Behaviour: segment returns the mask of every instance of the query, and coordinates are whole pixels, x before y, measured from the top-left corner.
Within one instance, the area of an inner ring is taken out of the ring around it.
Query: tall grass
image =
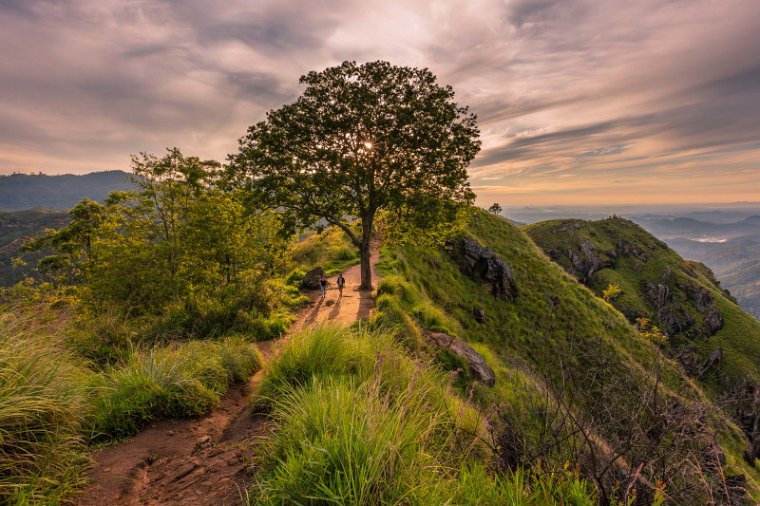
[[[583,482],[575,477],[558,479],[556,486],[543,479],[514,484],[523,474],[496,479],[485,470],[491,456],[485,419],[477,409],[451,392],[447,377],[429,363],[413,360],[396,343],[394,332],[324,327],[295,337],[269,367],[256,404],[268,409],[278,428],[260,462],[262,468],[251,490],[250,500],[256,504],[501,504],[481,501],[479,497],[500,498],[515,496],[526,500],[515,504],[592,504],[587,493],[586,502],[566,503],[571,483],[578,481],[580,490],[587,491]],[[560,498],[549,502],[528,502],[534,498]]]
[[[244,379],[261,367],[262,361],[261,355],[253,345],[241,339],[230,338],[223,341],[197,341],[144,351],[134,351],[125,365],[111,370],[98,377],[92,386],[97,393],[93,412],[89,425],[90,440],[98,442],[118,439],[131,435],[151,421],[163,418],[200,416],[209,412],[227,390],[230,383]]]
[[[30,335],[20,324],[3,315],[0,319],[0,504],[21,504],[56,503],[79,484],[82,470],[86,462],[83,440],[80,434],[82,414],[86,409],[87,394],[82,386],[86,371],[76,367],[74,358],[44,336]]]

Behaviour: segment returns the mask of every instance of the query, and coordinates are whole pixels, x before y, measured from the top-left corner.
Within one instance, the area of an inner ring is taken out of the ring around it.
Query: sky
[[[395,64],[430,68],[441,83],[453,86],[457,102],[477,113],[484,148],[470,166],[470,180],[481,205],[631,204],[760,201],[760,0],[379,0],[375,1],[163,0],[0,0],[0,175],[13,172],[76,173],[129,168],[130,154],[179,146],[185,153],[224,161],[250,125],[263,119],[267,111],[293,101],[303,89],[298,83],[300,75],[351,60],[362,62],[383,59]]]

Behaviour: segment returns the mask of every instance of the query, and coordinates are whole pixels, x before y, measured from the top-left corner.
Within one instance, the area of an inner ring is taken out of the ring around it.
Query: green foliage
[[[359,255],[357,249],[351,242],[350,238],[340,229],[336,227],[329,227],[318,233],[312,234],[295,244],[289,251],[290,262],[295,265],[294,270],[288,277],[288,282],[299,281],[309,269],[319,266],[323,267],[327,275],[333,275],[343,271],[350,266],[359,263]]]
[[[7,315],[0,317],[0,501],[4,504],[24,504],[57,503],[81,483],[83,470],[87,461],[81,435],[81,414],[86,408],[86,391],[80,386],[87,375],[85,371],[75,366],[76,360],[60,346],[40,335],[32,335]]]
[[[636,326],[643,337],[655,343],[663,345],[667,343],[668,339],[657,326],[652,324],[650,319],[641,317],[636,319]]]
[[[200,416],[209,412],[217,403],[231,382],[243,380],[262,366],[262,359],[256,348],[246,341],[239,339],[228,339],[221,342],[206,341],[202,342],[196,341],[181,345],[134,352],[123,366],[117,367],[97,378],[92,386],[97,396],[90,425],[90,440],[95,442],[119,439],[133,434],[151,421],[163,418]]]
[[[436,370],[411,360],[393,344],[395,336],[384,333],[321,328],[292,340],[270,369],[261,392],[278,427],[261,460],[262,468],[250,494],[254,504],[326,504],[442,504],[452,501],[457,504],[592,504],[591,489],[575,476],[529,476],[521,470],[499,478],[487,473],[483,464],[490,456],[490,449],[480,442],[486,437],[484,419],[472,406],[446,391],[444,377]],[[515,502],[498,502],[508,498],[516,498]]]
[[[57,274],[52,278],[57,282],[80,283],[80,297],[96,312],[119,312],[124,315],[157,318],[156,330],[170,336],[209,336],[261,327],[255,320],[273,318],[271,300],[276,298],[267,282],[282,273],[287,242],[282,239],[280,222],[277,212],[251,214],[244,206],[240,192],[224,191],[218,187],[219,163],[185,156],[174,147],[162,158],[144,153],[132,160],[139,190],[132,192],[113,193],[103,204],[85,200],[72,209],[70,224],[28,243],[30,249],[51,248],[55,253],[39,265]]]
[[[623,289],[617,283],[611,283],[603,290],[602,295],[603,299],[608,302],[611,302],[618,298],[623,292]]]
[[[388,215],[385,222],[422,236],[430,231],[438,234],[474,197],[467,180],[466,167],[481,148],[475,116],[454,102],[452,87],[439,85],[430,70],[394,66],[386,62],[378,61],[359,65],[349,62],[301,77],[300,82],[307,87],[295,102],[269,112],[266,120],[251,126],[240,144],[240,151],[231,157],[230,179],[249,188],[251,197],[259,207],[283,208],[290,225],[297,227],[322,226],[326,223],[342,228],[362,254],[362,285],[370,286],[369,243],[376,214],[383,209]],[[358,217],[359,232],[352,230],[348,217]]]

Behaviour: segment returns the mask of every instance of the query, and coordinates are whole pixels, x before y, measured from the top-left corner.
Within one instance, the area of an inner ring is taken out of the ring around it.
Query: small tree
[[[487,210],[495,215],[499,215],[502,211],[502,206],[498,203],[493,203]]]
[[[471,203],[474,196],[469,186],[466,168],[481,147],[475,116],[453,102],[453,88],[439,85],[430,70],[395,66],[387,62],[378,61],[360,65],[350,62],[318,72],[310,72],[299,80],[308,86],[295,102],[268,113],[267,119],[250,127],[246,136],[241,139],[239,153],[230,157],[229,172],[233,180],[248,187],[254,205],[281,209],[293,228],[330,224],[341,228],[359,250],[361,261],[361,288],[371,288],[370,241],[375,217],[383,210],[389,215],[388,221],[418,235],[430,230],[440,230],[442,224],[454,222],[460,210]],[[351,226],[354,219],[358,219],[358,229]]]
[[[614,283],[610,283],[607,288],[603,290],[602,295],[603,299],[608,302],[611,302],[618,298],[623,293],[623,289],[618,284]]]

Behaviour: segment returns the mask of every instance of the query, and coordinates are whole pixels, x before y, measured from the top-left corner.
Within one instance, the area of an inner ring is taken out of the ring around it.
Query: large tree
[[[268,113],[266,120],[251,126],[240,142],[239,153],[230,156],[229,173],[248,187],[255,206],[280,208],[295,227],[321,226],[326,223],[342,228],[360,252],[362,289],[371,288],[370,246],[373,224],[379,212],[387,212],[389,222],[416,233],[440,229],[441,224],[450,223],[460,210],[471,203],[474,196],[469,186],[466,168],[480,149],[479,133],[475,116],[455,102],[452,87],[438,84],[434,75],[427,69],[394,66],[384,60],[358,65],[352,61],[302,76],[300,82],[307,87],[296,101]]]

